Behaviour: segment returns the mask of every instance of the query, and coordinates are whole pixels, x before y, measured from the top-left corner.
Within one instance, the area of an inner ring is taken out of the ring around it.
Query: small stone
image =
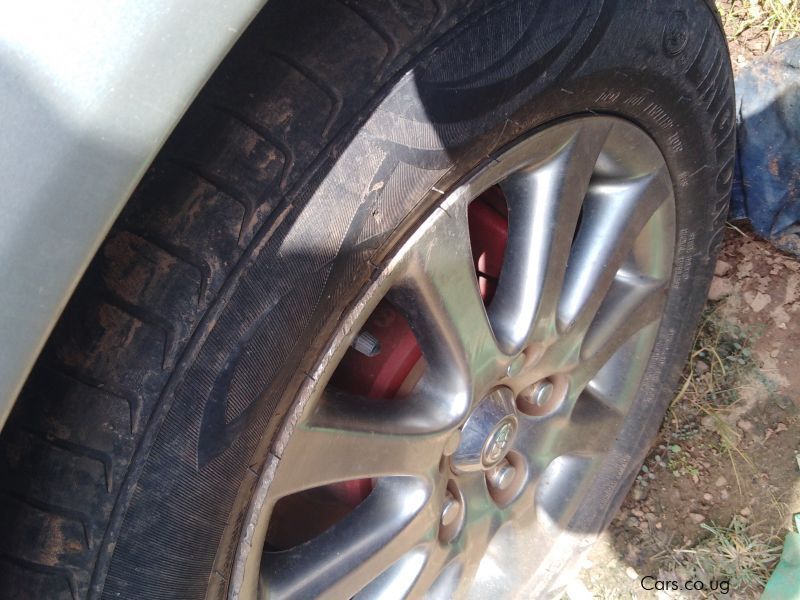
[[[707,502],[711,502],[713,501],[713,497],[712,494],[708,493],[704,493],[706,494],[703,494],[703,499]]]
[[[752,513],[751,509],[749,507],[745,507],[739,511],[740,515],[744,517],[749,517]]]
[[[627,542],[625,551],[623,559],[630,565],[636,564],[639,559],[641,553],[641,549],[639,545],[632,542]]]
[[[660,530],[661,528],[662,530],[662,523],[660,522],[656,522],[655,524],[655,528]]]
[[[747,432],[751,432],[753,429],[753,423],[745,419],[740,419],[737,423],[737,427],[743,431]]]
[[[630,579],[635,581],[639,578],[638,574],[633,567],[629,566],[625,569],[625,573]]]
[[[723,487],[727,485],[727,481],[725,477],[724,476],[720,476],[716,479],[715,483],[715,487]]]
[[[733,290],[733,287],[729,279],[714,276],[711,283],[708,294],[708,299],[712,301],[717,301],[731,294]]]
[[[772,300],[770,295],[757,292],[754,297],[752,294],[745,293],[744,298],[748,305],[749,305],[753,312],[758,313],[766,307]]]
[[[727,274],[731,270],[732,266],[731,264],[723,260],[718,260],[715,266],[715,270],[714,274],[721,277]]]
[[[645,498],[645,492],[641,487],[637,486],[633,488],[632,494],[633,500],[638,502]]]
[[[697,360],[694,364],[694,369],[697,374],[702,375],[709,371],[709,365],[705,361],[701,360]]]
[[[689,515],[690,519],[695,523],[699,525],[700,524],[704,522],[706,518],[704,515],[698,513],[694,513],[690,512]]]
[[[642,511],[638,509],[632,509],[631,512],[631,514],[637,517],[642,518],[644,515],[643,511]]]
[[[720,491],[720,499],[724,501],[728,499],[729,495],[728,491],[724,489]]]
[[[634,528],[638,527],[639,523],[638,519],[634,517],[630,517],[625,521],[625,525],[630,528]]]
[[[701,418],[700,422],[702,427],[710,431],[716,431],[715,422],[716,424],[714,417],[710,415],[706,415]]]

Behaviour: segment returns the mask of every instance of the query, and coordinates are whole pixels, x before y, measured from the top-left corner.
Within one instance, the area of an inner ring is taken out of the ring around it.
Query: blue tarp
[[[800,256],[800,39],[794,39],[777,46],[772,52],[752,62],[742,69],[736,80],[738,130],[737,171],[731,203],[731,219],[748,218],[756,232],[782,250]]]

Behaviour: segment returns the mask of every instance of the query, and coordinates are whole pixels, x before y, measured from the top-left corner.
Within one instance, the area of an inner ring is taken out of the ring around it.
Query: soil
[[[760,3],[748,2],[741,0],[717,0],[716,4],[719,10],[728,39],[734,74],[746,63],[762,55],[775,46],[793,36],[793,32],[770,29],[767,19],[767,10],[760,8]]]

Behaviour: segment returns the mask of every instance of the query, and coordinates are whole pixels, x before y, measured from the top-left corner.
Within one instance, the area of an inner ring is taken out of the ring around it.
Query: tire
[[[9,598],[220,598],[237,591],[231,584],[262,472],[275,458],[276,435],[345,315],[391,254],[446,193],[502,148],[548,124],[580,115],[601,114],[622,118],[650,135],[666,161],[675,194],[676,241],[669,289],[656,343],[635,403],[616,440],[615,453],[576,518],[587,540],[609,521],[641,464],[676,384],[705,298],[721,238],[733,171],[734,135],[733,85],[725,39],[712,8],[702,0],[528,2],[450,1],[270,1],[211,79],[144,178],[109,235],[60,320],[5,427],[0,444],[1,596]],[[541,568],[542,594],[555,592],[558,574],[572,567],[584,544],[566,547]]]

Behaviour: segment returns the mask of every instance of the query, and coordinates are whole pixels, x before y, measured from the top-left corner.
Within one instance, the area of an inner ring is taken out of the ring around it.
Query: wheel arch
[[[58,318],[84,272],[132,192],[193,99],[267,0],[234,0],[221,4],[213,0],[174,0],[169,3],[135,0],[110,3],[98,0],[76,4],[41,1],[17,5],[12,2],[0,9],[0,119],[3,123],[0,150],[0,177],[5,185],[0,200],[0,306],[0,428],[4,423],[29,373]]]

